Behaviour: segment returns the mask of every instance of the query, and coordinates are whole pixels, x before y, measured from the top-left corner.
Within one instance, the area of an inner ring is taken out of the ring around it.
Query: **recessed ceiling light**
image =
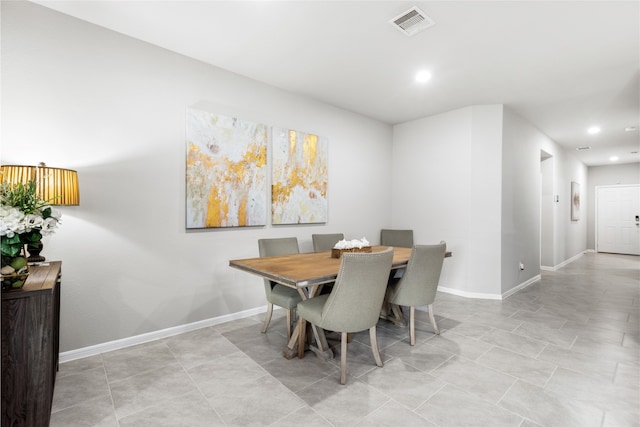
[[[618,159],[619,161],[619,157],[617,156],[611,156],[609,160],[613,162],[617,161]]]
[[[424,83],[431,79],[431,77],[432,77],[430,72],[426,70],[422,70],[416,74],[416,81],[420,83]]]
[[[636,126],[628,126],[630,127],[626,127],[625,130],[627,132],[629,132],[637,130],[639,128]]]
[[[599,133],[601,129],[599,127],[595,126],[593,127],[591,127],[586,131],[590,134],[595,134]]]

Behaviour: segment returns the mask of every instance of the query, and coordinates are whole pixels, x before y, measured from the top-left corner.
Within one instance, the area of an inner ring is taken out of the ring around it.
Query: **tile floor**
[[[282,310],[276,311],[268,334],[260,334],[261,316],[243,319],[128,348],[62,364],[57,379],[51,421],[52,426],[428,426],[613,427],[640,426],[640,362],[639,357],[640,257],[589,253],[556,272],[543,272],[541,281],[502,301],[474,300],[438,293],[434,310],[443,334],[433,335],[426,313],[420,311],[416,347],[409,347],[407,330],[381,320],[378,329],[378,339],[385,366],[377,369],[369,348],[368,333],[357,334],[348,349],[348,385],[339,386],[339,358],[325,363],[309,352],[304,359],[285,360],[280,353],[286,343]]]

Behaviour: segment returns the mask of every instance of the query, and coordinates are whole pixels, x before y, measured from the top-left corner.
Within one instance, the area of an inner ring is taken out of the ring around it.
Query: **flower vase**
[[[2,291],[14,289],[19,289],[23,287],[29,274],[29,267],[27,261],[27,257],[23,247],[20,252],[15,256],[12,257],[3,255],[1,257],[0,279]]]
[[[29,256],[26,260],[30,263],[44,262],[46,258],[40,254],[43,249],[43,245],[41,241],[35,243],[31,243],[27,245],[28,252]]]

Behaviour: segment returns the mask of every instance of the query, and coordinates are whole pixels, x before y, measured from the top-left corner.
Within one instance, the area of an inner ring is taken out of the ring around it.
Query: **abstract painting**
[[[580,218],[580,184],[576,182],[571,182],[571,221],[578,221]]]
[[[267,217],[266,186],[266,177],[268,126],[249,121],[189,108],[187,114],[186,194],[186,229],[197,228],[258,226],[266,224]]]
[[[298,224],[321,223],[327,222],[328,210],[327,201],[328,167],[328,139],[316,135],[298,131],[274,127],[272,137],[273,148],[272,153],[272,224]]]

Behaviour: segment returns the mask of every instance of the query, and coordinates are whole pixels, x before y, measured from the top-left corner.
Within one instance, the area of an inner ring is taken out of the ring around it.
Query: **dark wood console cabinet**
[[[56,261],[43,265],[30,267],[30,274],[22,289],[2,291],[1,324],[1,369],[1,390],[2,426],[16,426],[37,427],[49,425],[56,373],[58,368],[61,261]]]

